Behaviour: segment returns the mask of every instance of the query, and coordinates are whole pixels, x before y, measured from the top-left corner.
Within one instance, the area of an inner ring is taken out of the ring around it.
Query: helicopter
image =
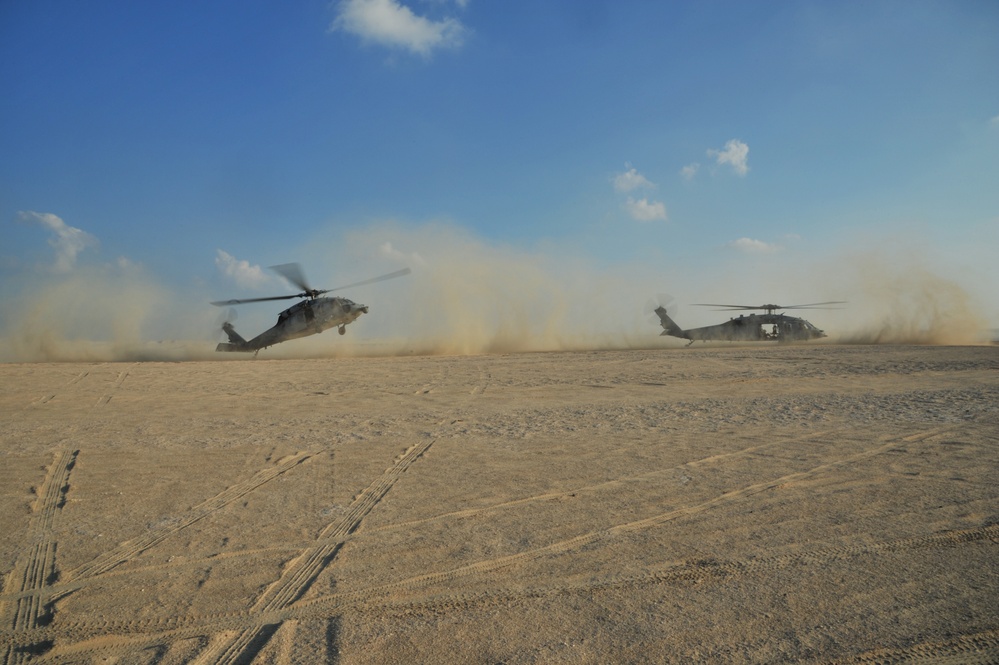
[[[695,305],[724,308],[718,311],[763,310],[763,314],[742,315],[720,324],[685,330],[679,327],[669,316],[666,309],[660,305],[653,310],[658,316],[663,329],[661,336],[667,335],[689,340],[688,347],[696,341],[776,341],[781,342],[804,341],[822,338],[827,336],[824,332],[805,319],[775,312],[780,310],[815,309],[838,309],[825,306],[845,304],[845,301],[828,301],[819,303],[785,306],[770,304],[758,306],[709,304],[699,303]]]
[[[216,352],[252,352],[256,355],[262,349],[286,341],[319,333],[336,326],[340,335],[345,335],[347,325],[369,310],[368,306],[359,304],[342,297],[319,297],[323,294],[403,276],[412,271],[408,268],[333,289],[317,290],[309,286],[298,263],[289,263],[269,267],[294,285],[302,289],[301,293],[281,296],[215,301],[210,304],[221,307],[249,303],[300,298],[304,299],[280,313],[276,325],[247,341],[236,332],[230,320],[224,322],[221,327],[230,341],[217,344]],[[235,311],[230,310],[229,319]]]

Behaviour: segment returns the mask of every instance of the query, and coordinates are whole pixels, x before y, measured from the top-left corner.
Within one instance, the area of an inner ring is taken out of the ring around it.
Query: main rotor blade
[[[754,309],[766,309],[767,306],[758,307],[758,306],[733,305],[721,304],[717,304],[695,303],[694,306],[702,306],[721,307],[731,309],[743,309],[747,310]]]
[[[278,273],[287,280],[300,288],[305,292],[309,292],[313,291],[307,282],[300,266],[298,263],[288,263],[268,267]]]
[[[228,306],[247,303],[271,301],[310,297],[314,298],[322,294],[330,292],[400,277],[411,273],[410,269],[406,268],[384,275],[328,290],[316,290],[309,288],[298,264],[292,263],[270,267],[295,284],[303,288],[304,292],[296,294],[282,296],[242,299],[233,299],[222,301],[216,301],[209,303],[216,306]]]
[[[773,304],[768,304],[760,306],[733,305],[723,304],[708,304],[702,303],[694,304],[697,306],[708,306],[724,308],[731,310],[778,310],[814,308],[820,308],[825,305],[842,304],[846,304],[847,301],[828,301],[818,303],[784,306]]]
[[[305,297],[309,294],[302,293],[304,294],[298,294],[282,296],[245,299],[232,299],[224,301],[216,301],[209,303],[216,306],[224,306],[242,304],[255,302],[272,301]]]
[[[793,309],[816,308],[820,308],[825,305],[844,304],[848,301],[828,301],[826,302],[796,305],[782,307],[779,309]],[[830,308],[833,309],[838,309],[836,308]]]
[[[336,291],[377,282],[383,281],[403,276],[411,273],[411,271],[408,267],[388,274],[347,285],[338,287],[320,292],[322,293]]]

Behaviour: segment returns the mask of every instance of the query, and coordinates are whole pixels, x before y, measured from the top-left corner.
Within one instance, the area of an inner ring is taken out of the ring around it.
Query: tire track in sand
[[[356,499],[347,516],[323,530],[319,542],[288,565],[280,579],[271,586],[250,610],[203,617],[175,617],[144,622],[125,622],[116,628],[128,635],[110,636],[115,627],[107,623],[97,630],[106,637],[68,646],[70,650],[132,651],[139,645],[161,644],[178,636],[203,636],[205,626],[217,633],[230,629],[229,638],[212,637],[207,648],[194,662],[203,663],[249,662],[260,652],[284,621],[305,618],[328,617],[349,608],[396,605],[387,599],[399,593],[430,587],[445,587],[464,577],[487,575],[504,568],[551,556],[560,556],[583,547],[612,539],[618,535],[648,529],[789,484],[896,448],[900,443],[924,440],[946,431],[942,428],[893,438],[873,448],[799,472],[786,475],[727,492],[709,500],[642,519],[616,525],[529,550],[354,591],[302,601],[298,600],[322,569],[332,561],[343,544],[343,540],[384,495],[404,469],[431,446],[432,440],[412,449]],[[734,574],[756,569],[810,561],[825,554],[798,553],[785,559],[764,557],[759,564],[718,565],[714,562],[698,562],[660,574],[661,582]],[[500,602],[511,594],[506,591],[481,595],[477,602]],[[547,590],[547,594],[572,593],[575,585],[559,584]],[[963,537],[968,541],[997,536],[990,531],[979,531]],[[953,543],[953,536],[927,541],[938,546]],[[848,555],[880,550],[860,547],[846,549]],[[162,631],[159,636],[135,634],[149,629]],[[621,582],[610,580],[602,585],[610,586]],[[927,546],[909,543],[908,547]]]
[[[31,403],[27,406],[41,406],[53,400],[57,395],[57,393],[51,393],[42,396],[31,401]],[[77,384],[89,375],[89,371],[82,371],[63,385],[67,387]]]
[[[451,368],[448,364],[440,365],[438,377],[426,383],[413,393],[415,395],[426,395],[436,391],[439,387],[444,385],[449,375]]]
[[[320,534],[315,545],[304,552],[286,567],[281,577],[260,596],[251,611],[259,616],[276,613],[289,607],[302,597],[318,576],[335,557],[346,540],[388,492],[403,473],[433,445],[437,437],[430,437],[425,442],[412,446],[379,478],[357,496],[341,519],[327,526]],[[277,622],[262,623],[233,635],[230,640],[216,641],[194,662],[199,663],[231,663],[251,661],[283,624],[283,619]],[[444,365],[436,382],[425,384],[415,395],[427,395],[446,382],[451,370],[450,365]],[[485,391],[488,377],[480,370],[479,377],[481,385],[469,392],[467,399],[474,399]],[[445,419],[442,423],[454,424],[460,420]]]
[[[911,443],[928,439],[948,431],[942,428],[900,437],[895,437],[880,445],[840,459],[824,463],[807,470],[784,475],[723,493],[711,499],[689,506],[679,508],[638,520],[618,524],[524,551],[480,561],[444,571],[433,572],[370,588],[369,592],[376,596],[410,588],[449,584],[458,579],[474,575],[488,574],[506,567],[530,562],[538,559],[561,555],[626,534],[645,530],[663,525],[674,520],[698,514],[719,506],[738,502],[753,495],[782,488],[837,468],[849,465],[894,449],[902,442]],[[365,602],[362,596],[357,602]],[[363,595],[364,591],[354,592]]]
[[[90,634],[91,638],[55,649],[45,655],[45,662],[75,662],[79,658],[75,654],[95,652],[118,654],[135,653],[136,649],[158,648],[175,643],[179,640],[198,640],[203,648],[202,654],[188,658],[186,662],[246,662],[253,659],[275,634],[282,634],[281,626],[295,617],[284,617],[332,560],[351,534],[391,488],[399,477],[436,441],[438,437],[428,437],[426,441],[410,448],[381,476],[357,496],[342,518],[326,527],[320,534],[314,546],[303,552],[286,566],[280,578],[259,597],[253,608],[244,611],[219,613],[208,616],[163,617],[146,621],[62,623],[62,628],[72,634]],[[178,635],[177,630],[192,625],[199,627]],[[470,391],[469,399],[475,399],[484,389]],[[439,425],[443,427],[458,421],[445,419]],[[88,577],[78,576],[73,581],[85,581]],[[234,622],[232,617],[246,617]],[[442,370],[442,381],[448,371]],[[126,634],[112,635],[117,630]]]
[[[341,519],[328,525],[320,534],[316,544],[303,552],[286,566],[280,578],[264,591],[251,609],[252,614],[270,613],[287,608],[305,593],[325,567],[333,560],[348,535],[357,529],[361,522],[382,499],[406,470],[429,449],[436,439],[430,439],[411,447],[377,479],[357,496]],[[213,639],[209,646],[194,663],[225,663],[250,662],[282,624],[278,622],[254,626],[230,635],[227,639]]]
[[[120,371],[111,389],[111,392],[103,394],[98,400],[96,406],[104,406],[110,402],[115,392],[121,387],[125,380],[129,375],[132,369],[138,366],[138,363],[135,363],[127,369]]]
[[[623,481],[652,480],[689,468],[696,468],[725,459],[748,456],[768,448],[785,446],[790,443],[828,437],[841,430],[824,430],[790,438],[778,440],[692,460],[676,466],[655,470],[585,486],[527,496],[481,507],[448,512],[424,518],[388,524],[367,530],[362,534],[345,534],[325,538],[328,542],[337,537],[339,543],[384,532],[411,528],[434,522],[463,519],[504,510],[513,509],[534,503],[572,498],[580,494],[612,489]],[[293,551],[291,546],[219,553],[206,559],[187,560],[181,563],[168,563],[139,568],[131,568],[125,571],[103,571],[98,575],[102,579],[112,575],[127,575],[150,570],[199,566],[215,563],[229,558],[250,556],[266,551]],[[85,578],[78,578],[69,583],[65,580],[53,588],[54,592],[74,591],[84,586]],[[484,389],[472,393],[481,393]]]
[[[89,369],[81,372],[71,380],[67,382],[67,386],[73,385],[81,381],[89,375]]]
[[[248,479],[227,488],[222,492],[194,507],[177,520],[152,529],[139,537],[122,543],[117,547],[99,556],[93,560],[67,573],[66,580],[72,582],[100,575],[137,556],[174,534],[196,523],[291,469],[312,456],[311,452],[299,452],[281,459],[274,465],[258,472]]]
[[[828,665],[845,665],[849,664],[866,665],[924,664],[929,665],[993,665],[999,662],[999,629],[966,635],[961,635],[949,640],[934,642],[926,642],[899,649],[877,649],[863,653],[851,658],[833,661]]]
[[[75,633],[80,641],[60,646],[43,656],[42,662],[77,662],[100,653],[136,652],[186,640],[203,639],[207,629],[214,632],[198,662],[222,662],[209,658],[244,631],[264,631],[273,634],[282,622],[327,619],[333,614],[349,609],[362,613],[390,611],[409,616],[423,612],[434,615],[561,595],[584,594],[654,585],[699,584],[709,580],[755,573],[768,573],[794,566],[824,566],[828,563],[856,557],[901,554],[916,550],[945,548],[989,541],[999,544],[999,524],[969,529],[950,531],[861,545],[826,548],[755,559],[729,560],[694,560],[666,566],[642,575],[597,579],[584,582],[494,589],[477,593],[437,593],[425,598],[393,600],[392,596],[404,582],[325,596],[295,603],[285,609],[266,612],[247,610],[218,613],[210,616],[157,618],[122,622],[96,622],[80,621],[62,626],[61,633]],[[966,662],[975,663],[996,661],[970,659],[934,660],[939,655],[974,653],[999,646],[999,634],[989,632],[958,637],[947,643],[929,643],[891,652],[878,650],[839,663]],[[55,637],[44,628],[34,634],[38,640]],[[251,662],[254,652],[244,662]]]
[[[50,615],[42,601],[41,591],[56,580],[56,543],[53,538],[53,523],[64,505],[70,473],[79,453],[78,449],[57,454],[38,493],[38,497],[33,507],[34,513],[29,529],[29,540],[31,547],[26,558],[16,563],[9,579],[18,583],[19,597],[13,603],[13,615],[8,623],[15,632],[29,631],[50,622]],[[4,663],[10,664],[23,662],[30,657],[34,649],[29,645],[18,648],[12,645],[4,652]]]
[[[362,591],[316,599],[296,605],[296,617],[305,618],[317,610],[312,605],[336,602],[351,604],[356,611],[382,611],[387,609],[406,614],[423,612],[437,614],[477,607],[498,605],[529,599],[662,585],[698,584],[713,579],[722,579],[747,575],[773,574],[786,568],[812,566],[821,568],[835,562],[870,556],[886,556],[928,549],[939,549],[989,541],[999,545],[999,524],[899,539],[877,543],[842,546],[738,560],[701,559],[663,565],[642,575],[616,576],[567,584],[544,584],[525,587],[498,588],[484,592],[436,594],[426,599],[390,600],[392,594],[386,593],[378,600],[370,601],[359,599]],[[399,585],[384,585],[386,590],[396,591]]]
[[[37,544],[32,550],[32,557],[26,568],[32,571],[31,578],[44,581],[23,584],[16,601],[18,613],[13,625],[14,634],[5,663],[19,663],[21,655],[44,652],[48,646],[32,646],[41,644],[36,640],[27,645],[19,636],[38,627],[39,608],[47,606],[71,594],[83,585],[73,583],[100,575],[135,557],[177,532],[199,521],[308,459],[313,453],[300,452],[279,460],[275,465],[261,471],[249,479],[228,488],[214,497],[193,508],[179,520],[151,530],[139,538],[124,542],[114,549],[67,573],[64,581],[54,593],[46,587],[54,581],[54,565],[49,565],[43,555],[54,561],[55,544],[51,542],[48,548],[41,550]],[[49,531],[56,510],[60,508],[69,473],[78,452],[64,453],[47,481],[42,500],[42,514],[43,531]],[[49,614],[45,622],[52,620]],[[45,573],[50,567],[53,572]]]
[[[932,430],[889,440],[881,445],[844,458],[821,464],[809,470],[786,475],[727,492],[709,500],[642,519],[583,534],[537,548],[354,591],[295,602],[296,594],[285,595],[289,603],[268,602],[274,589],[300,589],[299,598],[307,587],[285,581],[324,551],[331,555],[321,566],[327,565],[342,545],[341,538],[355,528],[327,528],[320,537],[338,539],[310,549],[289,566],[284,574],[240,620],[231,614],[236,626],[250,624],[227,641],[212,640],[215,650],[209,648],[196,662],[204,663],[249,661],[263,647],[283,620],[327,616],[347,608],[394,605],[386,600],[397,593],[431,587],[445,587],[462,578],[490,574],[501,569],[543,558],[563,555],[586,546],[613,539],[617,535],[649,529],[677,519],[741,500],[761,492],[777,489],[794,482],[892,450],[902,442],[913,442],[927,439],[945,430]],[[755,570],[772,570],[785,566],[865,554],[937,546],[944,546],[987,539],[999,539],[998,526],[958,533],[894,542],[886,546],[860,546],[763,558],[757,561],[728,563],[712,561],[700,561],[667,569],[643,581],[663,583],[745,573]],[[353,520],[348,516],[336,524],[358,523],[374,504],[375,495],[383,496],[385,490],[361,494],[356,501],[359,515]],[[496,602],[512,596],[508,591],[479,595],[477,602]],[[545,594],[572,593],[577,586],[559,583],[546,590]],[[393,469],[389,469],[370,489],[384,486]],[[230,626],[221,615],[214,618],[219,628]],[[588,587],[621,585],[619,579]],[[179,618],[177,624],[196,620]],[[123,627],[127,633],[139,626]],[[140,638],[128,639],[129,644]]]
[[[516,508],[534,503],[572,498],[585,493],[595,493],[619,486],[624,482],[650,480],[666,477],[679,471],[698,468],[723,460],[753,455],[769,448],[778,448],[792,444],[830,436],[847,428],[836,430],[825,430],[751,446],[692,460],[673,466],[607,480],[598,483],[561,490],[526,496],[494,504],[443,513],[419,519],[383,525],[366,531],[366,534],[409,528],[428,523],[469,518],[481,514]]]

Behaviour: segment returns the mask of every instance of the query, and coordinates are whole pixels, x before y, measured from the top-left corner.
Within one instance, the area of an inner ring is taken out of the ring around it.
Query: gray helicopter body
[[[211,302],[217,306],[237,305],[247,303],[302,298],[306,298],[281,312],[275,325],[252,339],[247,340],[237,333],[230,321],[223,322],[222,329],[230,341],[217,344],[216,352],[256,352],[279,343],[323,332],[328,329],[336,327],[341,335],[346,334],[345,326],[354,321],[361,315],[368,312],[368,306],[359,304],[342,297],[319,297],[332,291],[359,286],[402,276],[411,273],[408,268],[336,289],[318,290],[310,288],[298,264],[291,263],[270,267],[293,284],[304,290],[300,293],[282,296],[221,301]]]
[[[275,325],[252,339],[246,340],[240,336],[228,321],[222,325],[230,341],[217,344],[216,351],[241,352],[255,352],[278,343],[319,333],[337,326],[339,334],[343,335],[346,331],[345,326],[355,320],[362,314],[368,312],[368,307],[341,297],[321,297],[309,300],[304,300],[281,312]]]
[[[707,305],[728,309],[755,309],[766,310],[763,314],[742,315],[720,324],[684,330],[672,320],[664,307],[660,306],[653,311],[659,317],[663,330],[661,337],[667,335],[689,340],[691,344],[696,341],[775,341],[782,342],[805,341],[823,338],[827,335],[807,320],[781,313],[774,313],[778,309],[790,309],[823,308],[827,305],[842,304],[843,300],[784,307],[776,305],[750,306],[722,305]]]

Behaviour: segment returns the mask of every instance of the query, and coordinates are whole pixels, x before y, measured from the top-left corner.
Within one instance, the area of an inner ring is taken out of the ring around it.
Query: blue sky
[[[210,298],[266,294],[287,287],[262,267],[299,260],[318,287],[349,283],[408,264],[444,262],[449,237],[461,237],[461,251],[526,262],[551,260],[549,281],[589,274],[642,292],[612,296],[639,300],[666,289],[682,300],[856,299],[857,282],[836,282],[811,273],[858,274],[854,262],[891,264],[900,284],[913,265],[958,288],[990,326],[999,326],[999,8],[995,2],[739,2],[403,0],[343,0],[334,2],[82,3],[13,0],[0,6],[0,294],[9,310],[40,284],[55,285],[89,269],[114,282],[144,280],[189,309]]]

